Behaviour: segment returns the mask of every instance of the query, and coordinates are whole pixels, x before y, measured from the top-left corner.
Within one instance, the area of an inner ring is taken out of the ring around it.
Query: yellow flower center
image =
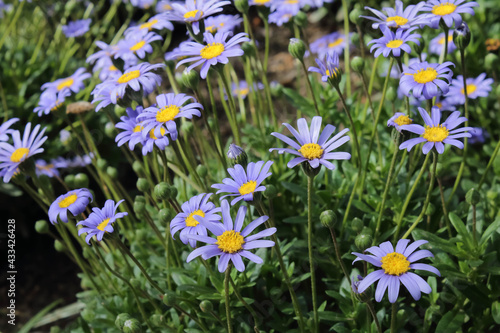
[[[191,18],[195,18],[198,12],[202,12],[201,13],[200,17],[203,16],[203,11],[195,10],[191,11],[189,11],[184,14],[184,18],[187,19]]]
[[[217,241],[215,242],[218,246],[221,251],[228,253],[234,253],[242,250],[242,246],[245,242],[244,237],[240,235],[240,233],[233,230],[224,231],[224,233],[217,237]]]
[[[205,217],[205,213],[201,210],[197,210],[193,212],[185,219],[185,223],[187,227],[194,227],[198,225],[199,223],[194,217],[194,216],[198,216]]]
[[[149,134],[150,138],[155,140],[159,139],[154,135],[154,127],[150,132]],[[166,131],[163,127],[161,129],[160,127],[160,132],[162,136],[163,137]]]
[[[62,106],[62,102],[57,101],[55,106],[49,110],[52,112],[56,111]]]
[[[405,18],[400,16],[390,16],[392,17],[387,17],[386,22],[394,22],[399,26],[405,25],[408,21],[409,20]]]
[[[136,125],[133,130],[134,133],[141,132],[144,128],[144,127],[140,125]]]
[[[313,160],[319,158],[323,155],[323,150],[320,145],[319,145],[315,143],[309,143],[304,145],[299,150],[299,151],[303,156],[304,157],[310,160]]]
[[[240,195],[245,195],[254,192],[257,186],[257,185],[256,181],[250,181],[240,186],[239,191]]]
[[[477,86],[473,84],[468,84],[467,87],[467,94],[471,94],[475,92],[477,90]],[[461,90],[462,95],[465,95],[465,91],[466,90],[462,89]]]
[[[297,4],[298,2],[298,0],[288,0],[284,2],[287,4]]]
[[[74,81],[73,78],[67,78],[57,85],[57,90],[60,91],[64,89],[65,88],[69,88],[73,85]]]
[[[385,274],[394,275],[398,276],[407,272],[410,268],[410,263],[404,255],[396,252],[392,252],[384,256],[381,260],[382,264],[381,266],[385,273]]]
[[[165,11],[172,10],[172,6],[168,4],[164,4],[163,6],[163,10]]]
[[[254,3],[257,5],[262,5],[267,3],[271,1],[269,0],[254,0]]]
[[[110,220],[110,218],[108,218],[104,220],[97,226],[98,231],[99,230],[104,231],[104,229],[108,224]]]
[[[393,121],[399,126],[412,124],[412,120],[406,115],[402,115],[400,116]]]
[[[341,44],[344,40],[344,38],[340,38],[336,40],[335,41],[328,44],[328,47],[331,48],[335,47]]]
[[[438,44],[443,45],[445,41],[445,37],[442,37],[438,42]],[[448,36],[448,43],[449,43],[453,40],[453,36],[452,34]]]
[[[206,27],[205,31],[206,30],[208,32],[212,33],[216,33],[217,31],[217,27],[216,27],[214,25]]]
[[[140,25],[140,28],[141,30],[144,29],[152,30],[152,26],[157,23],[158,23],[158,20],[156,19],[153,20],[148,22]]]
[[[156,120],[161,123],[167,122],[173,120],[175,117],[180,111],[179,107],[175,105],[169,105],[165,107],[164,107],[158,112],[156,116]]]
[[[331,72],[327,69],[325,73],[328,77],[333,78],[337,76],[339,71],[338,68],[334,68],[332,72]]]
[[[414,80],[418,83],[423,84],[431,82],[437,78],[438,74],[436,70],[430,67],[424,70],[423,69],[419,70],[414,74],[409,74],[407,75],[412,75],[414,76]]]
[[[109,66],[108,70],[111,71],[117,71],[118,70],[117,67],[113,66],[115,65],[110,65],[112,66]]]
[[[442,109],[443,105],[442,102],[436,102],[435,105],[437,107],[440,109]]]
[[[248,95],[249,91],[249,89],[248,88],[244,88],[242,89],[236,89],[235,92],[238,96],[244,96]]]
[[[140,72],[139,70],[135,70],[124,74],[118,78],[117,82],[120,84],[126,83],[130,81],[139,77],[141,73]]]
[[[141,41],[133,45],[130,49],[132,51],[136,51],[141,49],[146,43],[145,41]]]
[[[10,158],[12,162],[18,163],[24,161],[24,160],[28,155],[30,151],[28,148],[18,148],[12,153],[11,158]]]
[[[393,48],[392,49],[400,47],[403,43],[403,41],[401,40],[393,40],[389,42],[385,45],[389,48]]]
[[[426,126],[425,125],[425,130],[423,134],[423,138],[430,142],[441,142],[448,137],[449,133],[448,129],[441,125],[439,125],[434,127]]]
[[[438,5],[435,5],[432,10],[432,13],[439,16],[444,16],[450,14],[454,12],[457,6],[454,4],[447,2],[446,3],[442,3]]]
[[[200,52],[201,57],[205,59],[211,59],[218,56],[222,54],[222,53],[225,49],[223,44],[219,43],[213,43],[205,46]]]
[[[58,204],[60,208],[66,208],[73,204],[77,199],[78,198],[76,194],[72,194],[68,196],[60,201]]]

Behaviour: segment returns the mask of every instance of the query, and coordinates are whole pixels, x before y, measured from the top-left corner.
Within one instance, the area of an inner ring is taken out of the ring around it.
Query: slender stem
[[[349,275],[345,266],[345,265],[342,260],[340,251],[339,246],[337,241],[335,232],[333,228],[329,228],[332,239],[334,246],[335,251],[337,259],[338,260],[342,270],[347,280],[350,281]]]
[[[311,94],[315,109],[316,113],[316,115],[320,116],[320,112],[319,109],[311,82],[310,83],[310,78],[309,78],[307,69],[303,60],[302,58],[300,61],[300,62],[304,71],[307,84],[308,87]]]
[[[361,177],[362,167],[361,155],[360,148],[358,141],[358,138],[354,123],[351,115],[343,95],[338,86],[334,86],[337,91],[342,103],[345,112],[349,119],[352,130],[352,135],[354,139],[354,143],[357,155],[358,155],[358,177]]]
[[[346,83],[346,90],[348,98],[351,96],[351,92],[350,63],[350,42],[346,42],[344,50],[344,55]],[[344,16],[344,32],[346,40],[348,41],[350,40],[349,33],[349,13],[348,11],[349,7],[348,0],[342,0],[342,4]],[[359,41],[362,43],[364,41]]]
[[[308,245],[309,259],[311,278],[312,302],[313,306],[314,320],[314,331],[318,333],[318,326],[319,322],[317,306],[317,298],[315,274],[314,262],[313,261],[313,244],[312,240],[313,236],[312,208],[312,200],[313,182],[314,176],[308,176],[307,196],[308,208]]]
[[[500,149],[500,140],[499,140],[490,159],[488,163],[485,171],[484,171],[479,183],[477,189],[480,190],[482,185],[484,182],[486,178],[486,176],[491,168],[493,164],[494,159],[495,160],[498,153]]]
[[[380,324],[376,315],[376,313],[372,302],[369,300],[366,304],[376,325],[378,333],[382,333],[382,330]]]
[[[447,56],[448,50],[448,44],[449,28],[446,26],[444,26],[444,35],[445,33],[444,46],[442,52],[439,59],[439,63],[442,64],[445,60]]]
[[[227,78],[223,71],[224,70],[219,69],[218,72],[223,83],[226,94],[228,98],[230,110],[231,112],[232,121],[235,127],[234,132],[236,143],[237,145],[241,145],[240,135],[238,125],[237,126],[236,110],[235,103],[233,97],[231,93],[231,88],[230,86]]]
[[[392,304],[392,305],[391,324],[390,333],[396,333],[396,328],[397,310],[397,302],[396,302]]]
[[[476,226],[476,205],[472,205],[473,213],[472,211],[473,225],[473,240],[475,245],[477,246]]]
[[[254,322],[254,330],[255,332],[259,332],[260,330],[258,326],[258,318],[257,314],[253,309],[243,298],[239,292],[232,278],[230,276],[230,282],[233,288],[234,292],[239,300],[251,314],[253,318]]]
[[[375,119],[374,108],[373,104],[366,79],[363,71],[358,74],[361,76],[364,89],[366,95],[368,100],[369,105],[372,111],[371,112],[373,122],[375,123]],[[380,167],[382,168],[382,164],[383,160],[382,156],[382,152],[378,131],[376,131],[375,137],[376,139],[379,158]]]
[[[269,31],[269,23],[267,18],[263,18],[264,25],[265,31],[265,46],[264,61],[263,66],[264,76],[267,72],[268,65],[269,51],[269,44],[270,40]]]
[[[231,316],[230,306],[229,301],[230,303],[229,286],[229,282],[231,278],[230,273],[231,269],[231,265],[228,265],[227,269],[226,269],[224,282],[225,294],[225,302],[227,325],[227,329],[228,333],[233,333]]]
[[[443,187],[439,178],[437,178],[438,185],[440,190],[440,194],[442,205],[444,217],[447,226],[448,232],[448,234],[451,239],[452,235],[451,227],[449,219],[446,205],[444,196],[444,192]]]

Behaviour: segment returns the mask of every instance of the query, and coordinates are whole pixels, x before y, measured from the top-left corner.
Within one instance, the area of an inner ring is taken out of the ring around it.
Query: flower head
[[[442,53],[445,43],[445,33],[440,33],[439,35],[431,40],[429,44],[429,52],[435,54],[439,55]],[[456,50],[456,47],[453,41],[453,30],[449,30],[448,41],[448,53],[451,53]]]
[[[118,43],[118,49],[114,57],[117,58],[121,58],[125,60],[129,59],[135,56],[139,57],[141,59],[145,57],[147,53],[153,53],[153,48],[150,44],[155,41],[162,40],[162,37],[157,34],[153,32],[147,32],[146,34],[138,33],[132,33],[128,34],[126,39],[122,40]]]
[[[350,39],[352,34],[349,34],[349,40],[346,42],[346,35],[338,32],[334,32],[316,40],[310,44],[310,49],[312,53],[317,53],[319,58],[323,58],[329,53],[336,52],[334,53],[341,54],[345,47],[347,42],[351,43]]]
[[[20,132],[16,130],[12,132],[13,145],[6,142],[0,142],[0,168],[3,172],[3,181],[7,184],[23,161],[36,154],[43,152],[45,150],[40,146],[47,140],[47,136],[43,136],[46,129],[45,128],[40,131],[40,125],[36,125],[31,132],[31,123],[28,123],[25,128],[22,139]]]
[[[233,33],[235,28],[239,27],[244,20],[238,15],[226,15],[222,14],[215,16],[205,18],[205,31],[210,33],[223,32],[230,32],[231,36]]]
[[[221,218],[221,216],[217,214],[221,212],[221,208],[216,208],[214,204],[208,201],[212,194],[207,194],[203,193],[192,198],[182,204],[182,212],[181,212],[175,216],[170,225],[170,231],[173,239],[176,232],[181,230],[179,237],[184,244],[189,244],[192,248],[196,248],[196,240],[188,238],[188,235],[198,235],[207,236],[206,227],[195,219],[195,216],[201,216],[208,223],[217,223]]]
[[[339,55],[334,51],[330,52],[326,55],[324,60],[316,59],[315,60],[318,66],[319,67],[312,67],[314,66],[309,67],[308,71],[312,72],[316,72],[322,75],[322,81],[327,82],[331,81],[334,83],[339,83],[341,78],[341,72],[339,62]]]
[[[51,90],[57,92],[59,92],[64,89],[70,89],[73,93],[77,93],[85,87],[83,81],[91,77],[91,74],[86,72],[86,69],[82,67],[76,70],[74,74],[69,77],[57,80],[49,83],[45,83],[41,88],[43,90]]]
[[[422,292],[428,294],[431,292],[431,288],[425,280],[416,274],[410,271],[411,269],[428,271],[440,276],[439,271],[432,266],[415,262],[424,258],[433,257],[433,254],[427,250],[414,251],[420,246],[429,242],[425,240],[419,240],[412,243],[406,239],[402,239],[398,241],[395,250],[390,242],[384,242],[378,246],[377,245],[364,250],[372,255],[369,255],[353,252],[357,257],[353,262],[363,260],[381,268],[369,274],[361,281],[357,287],[357,292],[362,293],[371,285],[379,280],[375,295],[375,300],[380,303],[386,290],[388,291],[389,302],[395,303],[399,295],[400,283],[402,283],[410,293],[415,300],[419,300]]]
[[[78,236],[84,233],[88,233],[85,239],[90,246],[90,239],[96,235],[97,241],[101,241],[103,238],[105,233],[111,233],[114,231],[112,224],[118,219],[129,214],[126,212],[115,213],[119,206],[124,200],[121,200],[116,203],[110,199],[105,202],[105,206],[101,209],[96,207],[93,208],[91,213],[86,220],[81,221],[76,224],[85,226],[78,231]]]
[[[467,91],[467,95],[469,99],[476,99],[480,97],[487,97],[489,93],[492,89],[492,85],[494,80],[490,78],[486,78],[486,73],[481,73],[478,77],[474,78],[467,78],[466,81]],[[450,88],[448,94],[446,94],[447,99],[449,99],[451,104],[457,105],[461,105],[465,103],[465,92],[463,80],[463,76],[459,75],[454,79],[452,80]]]
[[[254,82],[253,87],[249,87],[246,81],[240,81],[237,83],[232,82],[231,85],[231,93],[233,97],[245,99],[250,92],[256,90],[260,90],[264,89],[264,85],[261,83],[255,83]],[[225,98],[227,101],[227,92],[225,92],[226,94]]]
[[[9,137],[8,135],[13,133],[15,131],[14,129],[10,129],[10,126],[19,121],[19,118],[11,118],[0,125],[0,142],[4,141],[8,141]]]
[[[174,26],[167,18],[166,14],[157,14],[149,19],[144,23],[133,26],[128,28],[125,32],[125,36],[134,35],[139,35],[143,36],[146,35],[153,30],[160,30],[167,29],[171,31],[174,30]]]
[[[428,0],[422,8],[422,11],[430,12],[424,16],[428,19],[424,23],[435,29],[439,28],[439,24],[442,18],[447,27],[451,28],[454,22],[457,28],[462,22],[462,18],[460,14],[467,13],[474,16],[473,8],[479,5],[473,1],[464,3],[464,0]]]
[[[298,143],[279,133],[273,132],[272,135],[291,146],[293,148],[271,148],[270,151],[276,150],[281,154],[285,152],[298,156],[288,162],[287,167],[292,168],[301,163],[307,161],[313,169],[323,165],[332,171],[336,167],[328,160],[343,160],[351,158],[351,154],[344,152],[330,152],[350,140],[348,136],[343,135],[349,131],[348,127],[337,134],[333,138],[329,139],[336,128],[328,123],[320,134],[322,118],[317,116],[312,119],[310,130],[304,117],[297,120],[298,131],[294,129],[291,125],[285,123],[282,125],[286,126],[298,142]]]
[[[407,125],[412,124],[413,120],[403,113],[399,112],[396,112],[387,122],[387,126],[392,126],[396,128],[400,133],[401,131],[401,126],[403,125]]]
[[[242,56],[244,53],[239,44],[250,41],[245,33],[240,33],[226,41],[229,36],[230,32],[217,32],[214,36],[210,33],[205,32],[204,37],[206,45],[193,42],[187,42],[183,48],[179,52],[178,56],[186,56],[186,59],[181,60],[177,65],[177,67],[185,63],[193,63],[187,68],[190,70],[197,66],[202,65],[200,73],[201,78],[205,79],[209,70],[210,66],[214,66],[219,63],[226,64],[228,61],[228,57],[233,57]]]
[[[446,94],[449,90],[449,83],[453,74],[449,66],[455,66],[450,62],[446,62],[442,64],[434,63],[423,62],[410,65],[401,75],[400,86],[403,93],[407,96],[413,95],[417,99],[422,96],[426,99],[430,99],[437,96]]]
[[[409,152],[414,145],[425,142],[422,149],[424,154],[427,154],[434,146],[439,154],[444,153],[444,144],[450,144],[463,150],[463,143],[456,139],[466,137],[470,137],[471,133],[463,133],[473,129],[469,127],[465,127],[457,129],[454,128],[468,120],[464,117],[460,117],[460,111],[455,111],[441,124],[441,111],[436,107],[432,107],[431,117],[425,109],[419,107],[418,110],[425,123],[425,127],[417,124],[402,125],[399,130],[405,130],[420,135],[420,137],[407,140],[400,145],[399,149],[407,149]]]
[[[58,169],[59,165],[56,161],[57,160],[51,160],[50,163],[42,159],[39,159],[35,161],[35,171],[37,176],[45,175],[51,178],[55,176],[59,177],[59,173]]]
[[[280,7],[269,15],[268,19],[270,24],[271,23],[275,23],[276,25],[281,27],[283,24],[287,23],[297,14],[299,10],[298,9],[296,10],[292,5],[291,7],[283,6],[284,7]]]
[[[140,143],[142,144],[146,142],[142,135],[142,131],[144,128],[141,122],[136,117],[143,112],[143,106],[137,106],[135,110],[131,108],[126,108],[127,115],[120,118],[121,121],[116,124],[116,128],[123,130],[116,136],[115,141],[119,147],[128,142],[129,149],[133,150],[136,144]]]
[[[180,3],[180,1],[161,0],[157,2],[156,8],[156,12],[159,13],[165,13],[173,10],[172,5],[172,3],[176,2]]]
[[[66,97],[68,97],[72,92],[68,89],[64,89],[58,92],[51,90],[46,90],[41,94],[39,103],[37,107],[32,111],[39,114],[37,115],[40,117],[44,114],[46,115],[57,110],[62,106],[64,102]]]
[[[360,16],[367,19],[373,21],[372,28],[377,29],[383,26],[391,28],[397,28],[408,29],[413,26],[418,25],[423,23],[423,17],[417,13],[422,10],[425,2],[421,2],[415,5],[409,5],[405,10],[402,1],[398,0],[396,2],[395,8],[383,8],[384,13],[369,7],[364,7],[373,13],[377,17],[367,16]]]
[[[383,37],[370,41],[367,45],[373,44],[369,52],[376,50],[374,53],[374,57],[377,57],[382,54],[385,58],[392,54],[395,57],[399,57],[402,55],[402,51],[407,53],[411,53],[411,47],[406,43],[411,42],[421,45],[418,39],[422,36],[416,33],[412,34],[413,31],[417,29],[417,27],[410,28],[406,30],[402,29],[399,29],[395,32],[394,32],[385,26],[382,26],[381,29],[384,35]]]
[[[88,30],[89,32],[89,27],[92,20],[90,19],[84,19],[80,20],[74,21],[68,23],[67,25],[63,25],[62,30],[66,37],[78,37],[84,35]]]
[[[86,209],[87,206],[93,199],[92,195],[89,190],[85,188],[81,188],[67,192],[67,193],[60,196],[52,203],[48,211],[49,219],[52,224],[58,224],[57,217],[63,222],[67,223],[68,221],[67,212],[69,211],[75,217]]]
[[[222,182],[224,184],[216,184],[212,185],[212,188],[218,189],[217,194],[222,193],[228,193],[220,198],[222,199],[229,196],[236,196],[236,198],[231,201],[231,205],[237,204],[236,203],[241,200],[248,201],[253,201],[255,192],[265,191],[266,187],[261,185],[262,181],[272,175],[272,173],[268,171],[273,163],[272,161],[263,162],[265,161],[260,161],[256,163],[252,162],[248,164],[246,170],[239,164],[237,164],[232,168],[226,169],[232,178],[225,178]]]
[[[199,21],[209,16],[221,11],[223,6],[231,4],[231,1],[209,0],[186,0],[185,4],[183,5],[179,3],[172,3],[171,5],[173,9],[172,11],[168,12],[169,18],[174,21],[182,21],[191,24],[194,33],[199,34],[200,30],[199,25]]]
[[[242,230],[243,225],[247,210],[247,206],[240,206],[236,217],[234,223],[230,213],[230,207],[227,201],[223,200],[221,204],[223,222],[213,223],[208,221],[203,217],[199,215],[194,217],[200,224],[208,229],[215,237],[211,237],[192,234],[188,234],[187,238],[209,244],[198,248],[192,251],[187,258],[187,263],[201,255],[206,260],[215,256],[220,256],[218,267],[219,272],[224,272],[227,268],[229,261],[233,263],[235,268],[240,272],[244,271],[245,267],[242,256],[258,264],[263,263],[263,259],[247,250],[259,248],[273,247],[275,243],[269,240],[263,240],[260,238],[271,236],[276,232],[276,228],[269,228],[250,236],[255,229],[263,223],[268,220],[268,216],[263,216],[251,222]]]

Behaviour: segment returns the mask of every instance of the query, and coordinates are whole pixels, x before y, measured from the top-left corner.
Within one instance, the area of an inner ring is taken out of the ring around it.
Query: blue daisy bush
[[[78,312],[61,322],[52,321],[50,331],[71,332],[332,332],[497,332],[500,325],[500,213],[499,196],[500,108],[498,15],[500,4],[497,0],[340,1],[326,0],[179,0],[69,1],[0,1],[0,191],[7,221],[8,272],[20,269],[14,252],[36,253],[23,258],[23,265],[34,276],[42,274],[61,287],[54,289],[53,298],[71,300],[66,284],[77,282]],[[43,279],[31,291],[21,278],[16,285],[19,294],[29,293],[45,307],[54,301],[41,292],[48,289]],[[26,319],[38,317],[21,297],[15,302],[26,314],[15,319],[14,308],[6,312],[9,324],[30,327]],[[61,263],[48,272],[43,264],[47,258]],[[73,272],[73,278],[61,280],[62,266]],[[47,252],[46,241],[52,240],[58,256]],[[50,311],[59,313],[71,305],[63,302]],[[23,242],[14,243],[15,231],[23,231]]]

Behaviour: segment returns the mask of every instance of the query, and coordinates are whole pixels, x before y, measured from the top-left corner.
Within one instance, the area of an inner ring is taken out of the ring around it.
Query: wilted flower
[[[113,200],[109,199],[105,203],[104,207],[102,209],[95,207],[92,209],[92,213],[89,215],[87,219],[79,222],[75,225],[83,225],[84,227],[78,230],[78,236],[84,233],[88,233],[85,239],[90,246],[90,239],[94,236],[96,236],[98,242],[103,239],[105,233],[112,233],[115,229],[111,226],[116,220],[125,216],[129,214],[126,212],[115,213],[119,206],[124,200],[120,200],[116,205]]]
[[[318,66],[317,68],[312,66],[307,69],[311,72],[316,72],[322,75],[322,82],[331,82],[334,84],[340,83],[341,77],[341,72],[339,62],[339,56],[334,50],[333,52],[329,52],[326,56],[324,60],[316,59],[315,60]]]
[[[93,197],[89,190],[85,188],[78,189],[72,190],[58,197],[51,205],[48,211],[49,220],[53,224],[58,224],[57,218],[66,223],[68,222],[67,212],[69,211],[75,217],[84,211],[89,203],[93,201]]]

